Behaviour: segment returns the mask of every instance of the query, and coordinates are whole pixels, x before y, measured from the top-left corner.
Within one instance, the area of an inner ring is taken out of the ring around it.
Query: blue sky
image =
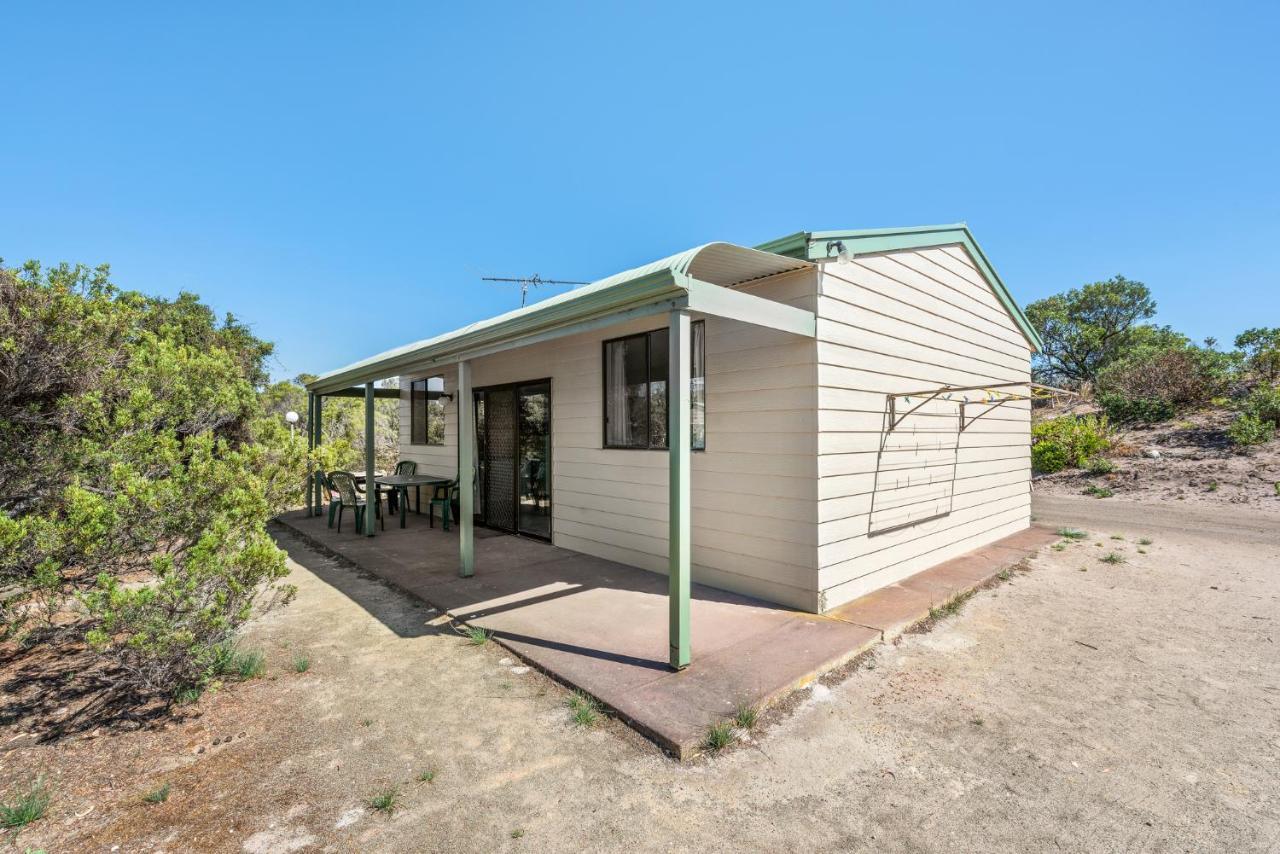
[[[111,263],[119,284],[156,294],[192,290],[278,344],[276,376],[323,370],[517,306],[518,292],[479,281],[481,275],[527,275],[590,280],[712,239],[754,244],[792,231],[967,221],[1020,302],[1121,273],[1151,286],[1164,321],[1194,336],[1228,340],[1247,325],[1280,325],[1280,49],[1280,7],[1273,3],[875,4],[359,4],[226,2],[197,11],[196,4],[22,4],[7,8],[0,72],[7,127],[0,139],[0,257]]]

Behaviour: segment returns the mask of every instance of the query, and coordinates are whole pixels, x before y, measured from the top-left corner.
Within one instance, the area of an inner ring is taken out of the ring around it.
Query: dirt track
[[[1031,571],[979,596],[929,634],[910,636],[838,685],[815,687],[790,714],[766,720],[751,742],[688,766],[674,764],[616,722],[586,731],[570,726],[562,689],[510,662],[493,646],[477,648],[431,625],[433,615],[374,581],[360,578],[289,542],[300,592],[296,604],[255,624],[250,641],[266,649],[273,677],[230,688],[201,702],[202,717],[177,727],[0,753],[0,786],[43,768],[55,782],[56,798],[49,818],[10,843],[14,849],[154,851],[780,850],[955,851],[1280,851],[1280,517],[1209,508],[1053,498],[1035,503],[1041,523],[1084,527],[1092,536],[1034,560]],[[370,811],[366,799],[391,782],[400,784],[402,807],[390,817]],[[174,788],[167,804],[144,805],[139,796],[165,780]],[[299,675],[288,666],[299,651],[311,656],[311,669]],[[1098,558],[1112,551],[1126,562],[1108,565]],[[433,782],[414,780],[430,768]]]

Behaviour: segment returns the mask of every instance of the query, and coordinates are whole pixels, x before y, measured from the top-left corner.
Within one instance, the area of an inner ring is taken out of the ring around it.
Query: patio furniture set
[[[375,475],[373,491],[375,515],[381,527],[385,531],[385,517],[382,511],[382,503],[385,497],[388,513],[399,513],[400,527],[405,529],[410,487],[414,492],[414,514],[421,514],[422,487],[428,490],[428,523],[433,528],[436,507],[440,509],[444,530],[450,530],[451,517],[456,519],[459,490],[457,481],[449,478],[417,473],[417,463],[412,461],[399,461],[392,474]],[[318,473],[329,497],[328,508],[328,526],[341,532],[343,514],[346,508],[351,508],[355,515],[355,528],[357,535],[366,530],[365,515],[368,511],[368,487],[365,476],[342,470]]]

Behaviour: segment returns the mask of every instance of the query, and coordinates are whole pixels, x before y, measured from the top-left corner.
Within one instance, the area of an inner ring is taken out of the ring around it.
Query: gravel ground
[[[571,725],[563,689],[514,662],[492,644],[477,647],[437,624],[429,610],[286,539],[300,593],[295,604],[254,624],[248,641],[267,651],[268,675],[202,699],[196,716],[164,728],[14,748],[0,754],[0,789],[44,771],[56,793],[48,818],[6,841],[11,850],[86,851],[771,851],[787,849],[858,851],[1277,851],[1280,842],[1280,516],[1225,509],[1056,498],[1036,501],[1041,522],[1083,526],[1090,534],[1030,561],[1030,571],[971,599],[960,614],[878,652],[841,682],[815,685],[784,713],[769,714],[745,740],[717,755],[679,766],[616,721],[585,729]],[[368,799],[395,785],[399,807],[388,816],[371,808]],[[172,786],[167,803],[145,804],[141,795],[166,782]],[[0,734],[0,744],[25,744],[17,727]],[[311,660],[303,674],[292,667],[298,654]]]

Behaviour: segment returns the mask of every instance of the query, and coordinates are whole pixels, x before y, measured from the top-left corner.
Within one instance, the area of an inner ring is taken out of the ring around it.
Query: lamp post
[[[291,442],[294,438],[295,426],[299,419],[299,414],[295,411],[291,410],[286,412],[284,416],[290,427]]]

